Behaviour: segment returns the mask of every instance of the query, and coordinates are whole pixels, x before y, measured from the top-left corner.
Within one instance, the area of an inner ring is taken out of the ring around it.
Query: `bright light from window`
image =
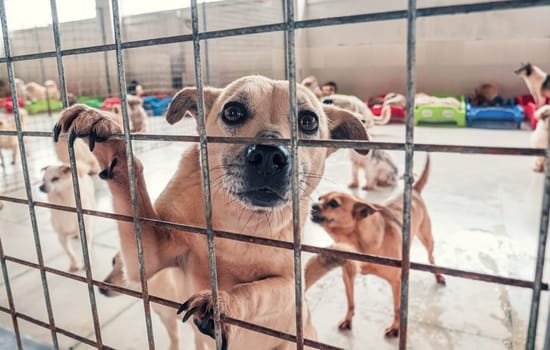
[[[7,14],[8,28],[10,31],[15,30],[46,26],[51,23],[51,16],[50,1],[46,0],[7,0],[5,5]],[[60,22],[65,22],[74,21],[92,18],[96,16],[95,0],[57,0],[57,11]]]
[[[190,7],[190,0],[152,0],[142,1],[126,0],[122,0],[118,2],[120,7],[120,12],[122,16],[127,16],[139,14],[163,11],[172,10]],[[201,0],[203,1],[198,1],[199,3],[206,2],[206,3],[211,2],[224,1],[222,0]]]

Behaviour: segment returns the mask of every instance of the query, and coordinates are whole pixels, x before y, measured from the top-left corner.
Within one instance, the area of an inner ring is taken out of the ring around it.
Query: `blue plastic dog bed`
[[[520,129],[524,116],[523,108],[515,103],[513,99],[509,99],[506,103],[499,106],[472,106],[469,100],[466,101],[466,114],[467,124],[469,127],[473,127],[497,129],[506,129],[515,128]]]
[[[143,107],[146,111],[154,116],[160,116],[164,114],[169,105],[172,100],[172,97],[168,97],[161,99],[155,96],[148,96],[143,99]]]

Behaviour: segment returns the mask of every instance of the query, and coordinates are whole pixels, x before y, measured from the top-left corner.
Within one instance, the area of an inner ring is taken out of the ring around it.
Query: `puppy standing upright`
[[[209,143],[208,148],[208,166],[211,172],[212,229],[287,241],[293,241],[291,168],[294,162],[287,147],[270,143],[231,144]],[[216,256],[221,314],[288,333],[294,334],[296,309],[294,301],[294,278],[293,251],[216,237]],[[289,83],[258,76],[248,76],[237,80],[222,89],[204,88],[204,104],[206,132],[209,137],[234,137],[280,139],[289,138],[291,133],[289,117]],[[179,311],[185,311],[184,321],[193,316],[195,325],[204,334],[213,336],[213,298],[210,288],[208,244],[205,236],[161,226],[142,225],[142,239],[147,279],[165,267],[176,266],[184,271],[185,281],[177,282],[187,300]],[[103,170],[99,175],[108,181],[116,214],[133,215],[128,191],[129,182],[124,141],[109,137],[122,131],[112,115],[79,104],[65,110],[55,130],[55,138],[62,130],[86,139]],[[206,227],[199,146],[195,144],[184,153],[176,172],[153,206],[146,189],[142,163],[134,157],[138,216],[199,227]],[[341,139],[368,140],[366,128],[348,111],[323,104],[305,87],[298,85],[296,89],[298,131],[302,139]],[[334,152],[333,148],[305,147],[299,149],[299,188],[300,224],[306,221],[310,203],[309,196],[319,183],[327,156]],[[295,344],[222,323],[223,348],[242,349],[294,349]],[[121,253],[129,283],[137,283],[140,277],[133,223],[118,221]],[[165,115],[169,123],[174,124],[187,115],[197,116],[197,92],[195,88],[185,88],[175,96]],[[316,334],[305,301],[303,305],[304,337],[315,340]]]
[[[320,197],[319,203],[312,205],[312,221],[321,225],[329,234],[336,243],[335,247],[340,249],[350,247],[352,251],[397,259],[402,259],[402,236],[403,196],[401,195],[389,200],[385,205],[374,204],[344,193],[331,192]],[[306,288],[312,284],[330,269],[339,265],[343,265],[343,276],[348,304],[348,309],[344,318],[339,325],[339,329],[351,329],[352,320],[354,313],[354,278],[357,273],[366,274],[373,274],[384,279],[391,285],[394,305],[394,319],[392,325],[385,330],[385,336],[397,336],[399,331],[400,303],[401,269],[372,263],[352,261],[335,261],[322,255],[317,255],[310,259],[306,266]],[[413,184],[411,211],[411,240],[416,234],[427,249],[430,264],[434,264],[433,249],[434,245],[430,218],[425,204],[421,196],[421,192],[427,181],[429,169],[429,157],[419,180]],[[436,281],[441,284],[446,283],[444,278],[441,274],[435,273]]]
[[[59,166],[48,166],[44,168],[43,184],[39,187],[40,191],[47,193],[48,201],[53,204],[61,205],[71,207],[75,207],[75,202],[73,190],[73,183],[71,175],[71,168],[67,165]],[[51,209],[51,222],[54,229],[57,232],[60,243],[68,256],[70,261],[69,271],[74,272],[81,270],[83,266],[76,257],[70,241],[70,237],[79,237],[80,232],[76,213]],[[78,171],[82,208],[95,209],[95,202],[93,181],[89,175],[86,166],[79,166]],[[91,219],[89,216],[84,216],[88,249],[91,253],[92,234]]]

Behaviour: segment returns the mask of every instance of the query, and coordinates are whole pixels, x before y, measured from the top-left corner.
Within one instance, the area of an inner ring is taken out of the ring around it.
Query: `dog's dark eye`
[[[327,105],[333,104],[333,100],[331,99],[324,99],[323,102],[323,104],[329,104]]]
[[[307,134],[312,134],[316,133],[319,127],[318,121],[318,117],[314,113],[307,111],[300,113],[299,118],[299,124],[301,131]]]
[[[53,177],[51,180],[51,182],[55,182],[59,180],[59,177]]]
[[[339,207],[339,203],[335,200],[333,199],[328,202],[328,206],[330,206],[332,208],[337,208]]]
[[[236,102],[228,102],[224,107],[222,114],[222,119],[226,124],[231,125],[241,124],[246,120],[247,114],[246,108],[240,103]]]

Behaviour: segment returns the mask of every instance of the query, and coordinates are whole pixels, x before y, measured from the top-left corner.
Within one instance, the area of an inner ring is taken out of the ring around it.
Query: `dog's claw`
[[[189,318],[191,316],[200,308],[198,307],[196,307],[191,309],[186,312],[181,321],[185,323]]]
[[[109,168],[102,170],[98,175],[101,179],[105,180],[112,179],[113,177],[113,170],[116,165],[118,162],[117,158],[114,158],[111,163],[109,167]]]
[[[222,335],[222,350],[227,350],[228,348],[228,342],[227,335],[226,337],[223,333]]]
[[[92,153],[94,149],[95,148],[96,136],[97,136],[95,131],[93,130],[92,129],[88,138],[89,138],[89,149]]]
[[[62,128],[60,124],[58,123],[57,122],[54,126],[53,133],[53,138],[54,142],[58,142],[59,136]]]
[[[188,309],[190,301],[188,300],[182,304],[177,311],[177,313],[178,315],[184,311]]]

